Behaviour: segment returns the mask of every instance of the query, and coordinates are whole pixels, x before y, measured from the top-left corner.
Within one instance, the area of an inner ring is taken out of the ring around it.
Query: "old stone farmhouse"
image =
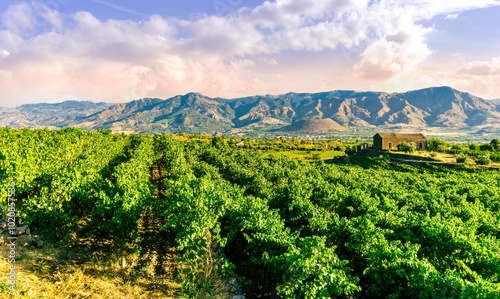
[[[399,144],[406,142],[408,143],[413,142],[416,146],[416,150],[427,150],[427,138],[422,134],[416,134],[394,133],[376,133],[373,138],[373,146],[375,149],[386,150],[395,150]]]

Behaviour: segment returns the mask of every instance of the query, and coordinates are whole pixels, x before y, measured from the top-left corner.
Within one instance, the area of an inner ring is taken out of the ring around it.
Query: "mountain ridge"
[[[458,128],[500,128],[500,108],[498,104],[446,86],[421,89],[397,93],[345,90],[338,90],[315,93],[297,93],[291,92],[280,95],[257,95],[231,99],[208,97],[196,92],[175,96],[168,99],[146,98],[118,104],[68,101],[55,104],[32,104],[0,109],[0,125],[16,128],[25,127],[32,128],[41,127],[58,128],[70,126],[91,130],[102,128],[110,129],[116,132],[159,133],[202,133],[206,134],[227,133],[234,129],[263,127],[277,131],[293,129],[291,125],[301,120],[322,119],[329,119],[333,122],[316,122],[324,128],[331,128],[335,131],[354,126],[393,126],[421,128],[429,127]],[[314,122],[307,122],[306,129],[315,132]]]

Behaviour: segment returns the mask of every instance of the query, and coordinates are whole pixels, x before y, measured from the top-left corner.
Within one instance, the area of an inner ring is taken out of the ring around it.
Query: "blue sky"
[[[290,92],[315,92],[339,89],[372,90],[394,92],[445,85],[488,99],[500,98],[500,9],[500,1],[490,0],[433,1],[429,0],[275,0],[271,1],[243,0],[146,0],[142,1],[92,0],[35,0],[31,1],[1,1],[0,9],[0,106],[14,106],[26,103],[80,100],[123,102],[145,97],[165,98],[194,91],[215,97],[235,97],[259,94],[278,94]]]

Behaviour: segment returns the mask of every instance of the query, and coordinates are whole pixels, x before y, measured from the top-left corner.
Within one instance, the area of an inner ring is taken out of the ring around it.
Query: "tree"
[[[483,151],[493,151],[493,146],[490,144],[483,144],[479,146],[480,150]]]
[[[494,150],[498,150],[499,149],[500,141],[498,139],[494,139],[492,140],[491,140],[490,144],[491,144]]]
[[[461,155],[456,156],[456,162],[459,163],[465,163],[467,160],[468,156],[463,154],[459,154]]]
[[[476,164],[481,165],[489,165],[491,162],[490,156],[488,155],[478,155],[475,160]]]
[[[475,151],[479,150],[479,146],[476,144],[473,143],[469,145],[469,150],[471,151]]]
[[[412,142],[410,143],[404,142],[402,143],[397,145],[398,151],[404,151],[406,153],[412,153],[414,152],[416,148],[416,144]]]
[[[429,139],[428,145],[428,149],[431,151],[442,151],[447,147],[447,143],[445,141],[432,137],[433,138]]]
[[[320,154],[321,153],[316,153],[312,155],[312,157],[313,161],[317,163],[321,161]]]
[[[353,155],[357,153],[357,149],[354,145],[354,147],[347,147],[345,150],[345,154],[348,155]]]

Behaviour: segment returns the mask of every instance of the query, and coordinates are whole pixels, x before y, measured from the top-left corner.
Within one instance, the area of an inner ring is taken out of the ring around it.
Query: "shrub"
[[[436,149],[437,152],[445,152],[447,148],[447,146],[445,145],[438,145]]]
[[[490,144],[483,144],[479,146],[480,150],[483,151],[493,151],[493,146]]]
[[[492,146],[494,150],[498,150],[500,145],[500,141],[497,139],[493,139],[490,143]]]
[[[475,151],[479,150],[479,146],[478,145],[473,143],[474,144],[470,144],[469,146],[469,150],[474,151]]]
[[[356,154],[357,153],[357,149],[354,145],[354,147],[347,147],[345,150],[345,154],[350,155]]]
[[[442,151],[447,148],[447,144],[445,141],[432,137],[433,138],[429,139],[428,145],[428,149],[432,151]]]
[[[415,143],[410,143],[404,142],[402,143],[397,145],[398,152],[399,151],[404,151],[406,153],[413,153],[415,151],[416,147]]]
[[[227,139],[223,136],[216,136],[212,138],[211,143],[212,146],[217,148],[221,148],[226,147],[228,143]]]
[[[459,163],[465,163],[467,160],[468,156],[463,154],[461,154],[456,157],[456,162]]]
[[[334,150],[337,151],[345,151],[345,147],[341,145],[336,145],[338,146],[335,146]]]
[[[476,164],[481,165],[489,165],[491,163],[490,156],[488,155],[478,155],[475,160]]]
[[[431,157],[435,157],[438,155],[434,152],[431,152],[430,155]]]
[[[462,147],[458,144],[453,144],[451,148],[453,150],[458,151],[462,150]]]

